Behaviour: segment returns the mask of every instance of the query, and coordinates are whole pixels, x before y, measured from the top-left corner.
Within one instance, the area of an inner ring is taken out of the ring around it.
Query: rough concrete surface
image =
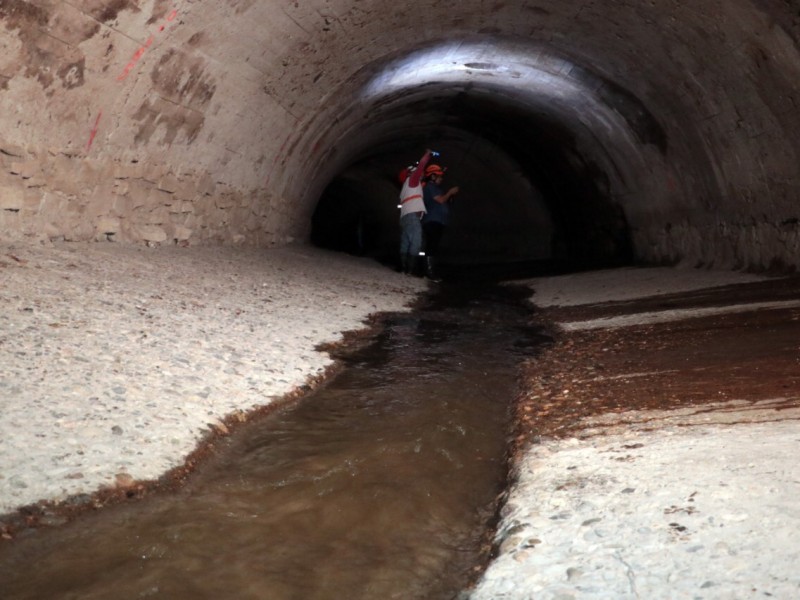
[[[796,568],[800,555],[800,517],[796,500],[800,487],[800,467],[793,456],[800,445],[799,410],[780,416],[768,405],[760,411],[760,423],[731,423],[703,411],[633,412],[616,417],[599,438],[584,441],[574,438],[537,444],[526,457],[504,516],[500,558],[491,566],[473,599],[664,598],[796,598],[800,592],[800,580]],[[735,410],[737,405],[723,404],[712,409]],[[753,410],[747,403],[738,409]]]
[[[518,410],[520,426],[515,477],[495,540],[499,553],[470,598],[476,600],[614,598],[736,599],[741,598],[796,598],[800,593],[800,580],[796,568],[800,552],[800,513],[797,509],[800,473],[795,453],[800,446],[800,279],[769,279],[738,274],[664,269],[623,269],[536,280],[534,301],[546,308],[542,315],[560,335],[551,349],[526,366],[526,386]]]

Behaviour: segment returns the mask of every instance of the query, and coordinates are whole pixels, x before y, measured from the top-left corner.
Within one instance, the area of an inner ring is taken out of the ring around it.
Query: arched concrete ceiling
[[[271,244],[308,236],[316,201],[338,173],[382,156],[411,160],[439,139],[456,154],[471,149],[480,154],[473,164],[513,163],[541,195],[545,209],[574,242],[589,232],[593,221],[612,222],[619,211],[637,259],[736,268],[792,267],[800,263],[798,228],[798,121],[795,99],[800,65],[796,3],[770,0],[535,1],[516,2],[467,0],[455,6],[429,1],[340,0],[289,2],[267,0],[1,0],[0,104],[3,133],[0,149],[0,234],[151,242]]]

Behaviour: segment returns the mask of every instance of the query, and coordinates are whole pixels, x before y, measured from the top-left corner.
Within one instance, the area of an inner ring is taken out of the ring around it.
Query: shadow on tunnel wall
[[[316,246],[353,255],[370,257],[386,265],[393,265],[399,244],[399,236],[397,202],[398,189],[389,181],[351,177],[344,175],[333,180],[325,190],[317,205],[313,215],[310,242]]]
[[[553,157],[550,164],[553,170],[566,175],[547,179],[543,184],[546,188],[548,197],[562,199],[558,202],[550,202],[558,232],[553,245],[553,257],[568,271],[591,270],[628,266],[636,262],[635,255],[630,235],[630,228],[621,206],[610,199],[606,175],[591,163],[573,164],[567,169],[562,165],[556,164],[564,157]],[[566,172],[571,172],[574,176],[567,176]]]

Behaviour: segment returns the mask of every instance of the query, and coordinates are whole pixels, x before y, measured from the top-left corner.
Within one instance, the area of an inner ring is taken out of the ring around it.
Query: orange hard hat
[[[445,170],[439,165],[435,164],[431,164],[426,167],[425,172],[425,176],[438,175],[444,175]]]

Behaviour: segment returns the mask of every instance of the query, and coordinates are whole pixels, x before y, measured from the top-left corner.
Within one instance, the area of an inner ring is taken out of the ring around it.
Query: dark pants
[[[438,256],[439,247],[445,228],[444,224],[432,221],[430,222],[423,222],[424,242],[424,246],[426,255],[432,257]]]

